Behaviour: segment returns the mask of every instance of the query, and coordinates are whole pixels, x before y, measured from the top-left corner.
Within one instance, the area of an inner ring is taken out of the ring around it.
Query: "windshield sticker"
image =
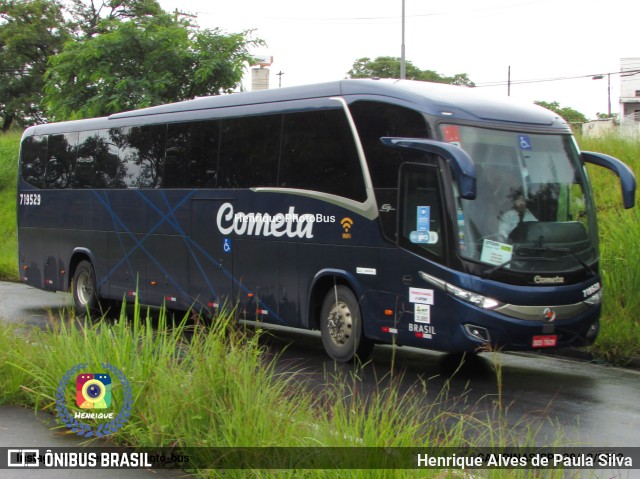
[[[461,147],[461,139],[459,127],[454,125],[446,125],[442,127],[442,131],[445,141],[456,146]]]
[[[513,246],[511,245],[486,239],[484,239],[483,244],[480,261],[494,265],[501,265],[510,261],[513,253]]]
[[[415,322],[420,323],[426,324],[430,324],[430,305],[426,304],[415,304],[414,317]]]
[[[518,135],[518,140],[520,149],[523,150],[532,150],[531,142],[529,136],[527,135]]]
[[[417,226],[417,231],[410,232],[409,238],[412,243],[419,244],[436,244],[438,240],[438,234],[430,231],[430,206],[419,206],[416,208]]]
[[[429,231],[430,227],[430,206],[417,206],[417,231],[422,232]]]
[[[412,243],[417,244],[436,244],[439,239],[438,233],[432,231],[424,232],[416,231],[412,231],[409,238]]]
[[[432,305],[434,304],[434,291],[429,289],[417,288],[409,287],[409,301],[412,303],[416,303]]]

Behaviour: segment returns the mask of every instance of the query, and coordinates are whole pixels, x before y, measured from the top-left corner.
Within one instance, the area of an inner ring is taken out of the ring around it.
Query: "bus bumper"
[[[453,351],[469,351],[481,349],[509,351],[522,351],[554,348],[581,347],[591,345],[595,340],[598,334],[600,325],[599,320],[601,308],[599,304],[572,318],[553,321],[517,319],[498,314],[479,313],[465,319],[452,332],[450,348]]]

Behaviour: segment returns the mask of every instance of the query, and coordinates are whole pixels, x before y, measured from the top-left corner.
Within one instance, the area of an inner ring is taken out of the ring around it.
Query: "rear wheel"
[[[361,314],[358,302],[354,294],[348,287],[340,285],[333,288],[328,292],[322,304],[320,321],[321,335],[324,347],[330,357],[339,362],[348,362],[357,357],[361,361],[366,360],[372,351],[373,343],[364,336]]]
[[[94,269],[92,265],[89,261],[83,260],[77,266],[75,270],[72,286],[73,301],[75,309],[78,314],[90,313],[89,314],[99,313],[99,301],[97,293],[97,286]]]

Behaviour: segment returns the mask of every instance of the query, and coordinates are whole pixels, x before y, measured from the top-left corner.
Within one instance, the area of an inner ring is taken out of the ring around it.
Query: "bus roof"
[[[402,104],[431,115],[448,118],[452,121],[460,120],[514,123],[532,127],[544,127],[567,132],[568,126],[558,115],[534,104],[514,100],[507,97],[499,97],[481,92],[474,88],[444,84],[404,80],[354,79],[324,83],[233,94],[202,97],[191,100],[113,114],[106,118],[94,119],[95,123],[104,123],[104,119],[121,120],[171,114],[222,108],[265,104],[319,98],[344,97],[348,100],[356,97]],[[74,126],[85,130],[93,120],[79,120],[65,123],[66,128]],[[29,134],[37,134],[41,131],[30,131]],[[52,128],[44,128],[50,132]]]
[[[237,94],[202,97],[189,101],[157,106],[140,110],[115,114],[109,117],[115,119],[137,116],[161,114],[194,110],[246,105],[337,96],[371,95],[385,97],[415,104],[416,109],[434,115],[464,117],[468,119],[476,119],[511,122],[550,126],[558,119],[558,115],[534,104],[519,102],[507,98],[484,94],[472,88],[445,84],[403,80],[356,79],[293,87],[282,88]]]

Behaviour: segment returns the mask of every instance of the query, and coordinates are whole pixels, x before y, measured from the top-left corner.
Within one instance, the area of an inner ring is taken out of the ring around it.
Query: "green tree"
[[[67,43],[63,51],[51,59],[46,77],[45,100],[48,112],[55,119],[85,118],[110,114],[115,112],[233,91],[241,81],[245,65],[254,58],[247,52],[250,46],[262,44],[262,40],[250,38],[250,32],[235,34],[224,34],[217,30],[199,30],[182,21],[176,21],[170,14],[158,14],[127,20],[112,20],[110,30]]]
[[[240,82],[246,62],[252,59],[248,52],[251,46],[264,44],[249,32],[227,34],[217,30],[200,30],[196,25],[163,11],[156,0],[0,0],[0,128],[7,130],[15,123],[24,126],[53,119],[58,120],[108,114],[117,111],[188,99],[200,95],[216,94],[233,90]]]
[[[400,63],[401,59],[397,57],[381,56],[372,60],[368,57],[364,57],[356,60],[351,69],[347,74],[349,78],[400,78]],[[416,80],[441,83],[445,83],[472,87],[476,85],[471,81],[466,73],[457,74],[453,76],[444,76],[432,70],[421,70],[410,61],[406,61],[406,78],[410,80]]]
[[[68,43],[62,52],[51,59],[46,77],[45,100],[48,112],[56,119],[84,118],[110,114],[115,112],[233,91],[241,81],[245,65],[253,59],[247,48],[262,42],[248,38],[249,33],[223,34],[218,30],[201,30],[190,28],[185,22],[177,22],[168,13],[155,16],[117,22],[111,31]]]
[[[14,123],[21,127],[43,121],[41,103],[47,59],[61,50],[64,42],[68,37],[68,31],[63,27],[64,23],[61,6],[56,1],[46,0],[0,0],[0,128],[6,132]]]
[[[96,4],[95,0],[85,1],[87,0],[68,0],[69,5],[67,10],[72,19],[69,26],[77,38],[88,38],[111,31],[114,25],[121,21],[151,17],[165,13],[156,0],[102,0],[101,4]]]
[[[556,113],[569,123],[584,123],[588,121],[585,115],[572,108],[568,107],[561,107],[559,102],[555,102],[535,101],[535,105],[536,104],[543,107]]]
[[[597,112],[599,113],[596,113],[596,118],[599,120],[613,119],[616,120],[618,119],[618,114],[616,113],[612,114],[604,113]]]

